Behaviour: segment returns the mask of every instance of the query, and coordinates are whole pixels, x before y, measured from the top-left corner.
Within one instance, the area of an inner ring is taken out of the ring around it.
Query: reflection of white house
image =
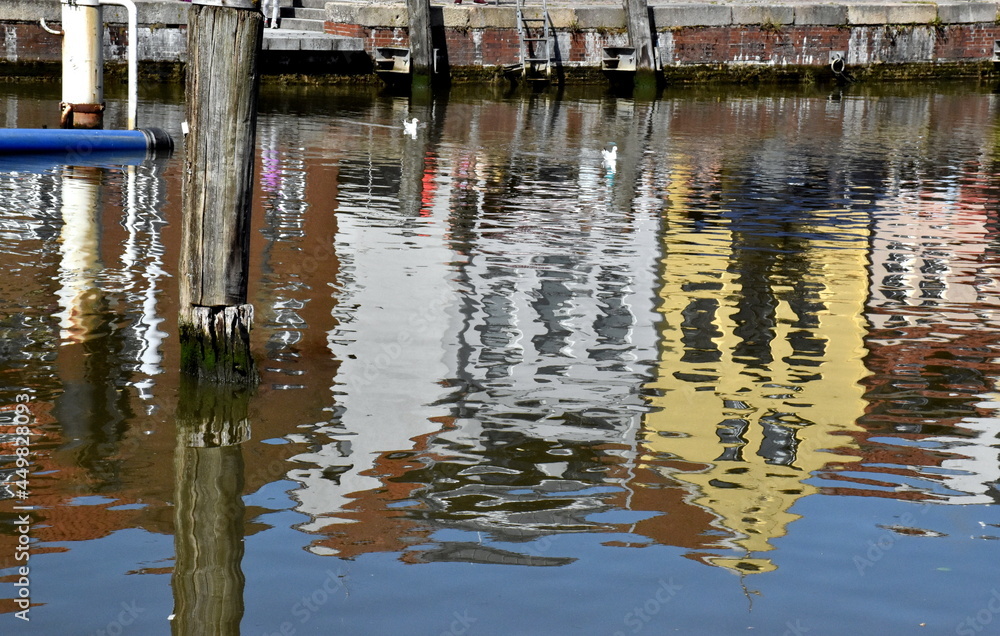
[[[614,204],[614,183],[596,163],[583,160],[574,169],[576,182],[565,183],[547,196],[529,187],[505,197],[499,206],[478,199],[479,213],[462,227],[464,251],[454,275],[458,283],[454,321],[447,330],[449,375],[457,387],[454,427],[434,436],[449,449],[452,462],[468,467],[420,492],[421,503],[443,525],[484,532],[501,539],[515,541],[552,532],[583,531],[602,526],[590,516],[610,509],[609,475],[593,471],[607,456],[620,455],[626,467],[633,461],[637,432],[647,407],[640,391],[656,358],[657,338],[653,294],[660,252],[659,203],[644,191],[620,204]],[[476,201],[476,194],[490,190],[488,165],[464,187],[473,191],[459,196],[453,183],[451,196]],[[517,453],[500,450],[508,444],[525,447],[524,464],[512,459]],[[423,558],[459,558],[435,552]],[[478,501],[472,510],[463,501]]]
[[[432,434],[453,448],[468,448],[470,465],[481,464],[487,428],[513,426],[532,438],[633,446],[645,404],[639,391],[657,354],[653,292],[660,249],[658,209],[650,192],[622,204],[613,203],[612,182],[589,156],[574,168],[578,178],[547,198],[530,189],[504,199],[502,212],[483,198],[490,179],[498,174],[483,156],[470,169],[459,156],[451,166],[434,167],[434,186],[421,190],[422,207],[406,209],[373,173],[400,170],[394,160],[372,160],[372,166],[342,161],[339,170],[336,252],[338,258],[336,328],[329,335],[329,348],[340,363],[333,388],[335,413],[328,424],[312,429],[317,450],[295,456],[305,467],[288,475],[303,485],[293,493],[311,519],[301,528],[315,532],[344,521],[356,493],[384,488],[383,477],[371,470],[381,454],[414,449],[416,438]],[[452,221],[456,195],[476,208],[462,248]],[[600,495],[577,497],[587,510],[569,505],[564,518],[580,520],[590,511],[601,510]],[[566,466],[554,461],[542,467],[558,480]],[[400,174],[400,190],[421,182],[412,175]],[[444,429],[434,418],[457,416],[453,428]],[[457,392],[462,393],[458,403],[432,404]],[[424,164],[403,158],[403,172]],[[499,511],[482,517],[488,526]],[[489,496],[505,498],[504,487]]]
[[[632,208],[611,204],[613,182],[606,180],[598,163],[580,163],[576,183],[550,199],[529,190],[504,201],[505,215],[496,210],[475,220],[473,251],[459,269],[461,288],[458,322],[448,332],[455,340],[454,375],[469,387],[462,405],[476,416],[461,422],[461,440],[478,440],[480,426],[524,428],[527,434],[543,439],[634,444],[635,432],[646,404],[638,393],[657,355],[652,293],[660,251],[658,210],[640,204]]]
[[[302,529],[316,531],[347,520],[337,516],[351,501],[350,494],[380,488],[380,476],[369,473],[380,453],[414,448],[414,438],[433,432],[441,426],[429,420],[446,413],[444,408],[430,405],[436,395],[444,397],[446,390],[438,383],[447,376],[445,336],[451,320],[449,313],[455,301],[450,263],[453,256],[445,244],[447,205],[434,204],[430,216],[417,218],[400,215],[396,201],[372,196],[363,187],[351,187],[349,165],[341,169],[338,227],[335,248],[341,265],[336,285],[339,301],[334,316],[340,324],[328,335],[330,351],[340,364],[332,391],[336,413],[332,424],[314,428],[313,438],[322,444],[315,452],[298,455],[295,459],[317,467],[293,471],[290,476],[304,485],[293,494],[300,502],[298,509],[313,518]]]
[[[1000,396],[994,394],[989,401],[980,403],[979,408],[992,410],[995,416],[984,418],[966,418],[958,425],[968,436],[936,436],[923,439],[924,444],[939,444],[953,456],[941,462],[939,480],[945,489],[937,502],[956,504],[996,504],[1000,485],[1000,449],[997,442],[1000,431]]]
[[[871,307],[879,311],[869,317],[873,328],[897,328],[904,325],[915,325],[928,313],[939,314],[939,320],[974,323],[990,317],[973,313],[970,309],[1000,308],[1000,297],[993,274],[995,270],[980,258],[989,247],[984,215],[981,210],[974,214],[959,201],[960,193],[957,188],[947,193],[936,191],[931,199],[928,192],[901,193],[905,202],[894,209],[884,206],[873,218]]]

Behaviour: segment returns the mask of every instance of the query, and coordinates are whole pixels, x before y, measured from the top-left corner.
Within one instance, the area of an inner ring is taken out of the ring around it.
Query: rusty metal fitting
[[[60,128],[99,128],[103,127],[103,114],[105,110],[105,104],[77,104],[60,102],[60,113],[61,111],[60,124]]]

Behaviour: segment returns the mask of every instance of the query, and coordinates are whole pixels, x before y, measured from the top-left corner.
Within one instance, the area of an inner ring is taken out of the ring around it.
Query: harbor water
[[[592,88],[523,92],[459,89],[424,102],[357,87],[264,87],[258,124],[249,296],[257,314],[252,339],[263,381],[252,393],[226,392],[233,426],[211,439],[192,434],[207,401],[181,377],[177,328],[184,106],[179,87],[160,87],[142,95],[139,124],[161,127],[179,142],[174,156],[131,166],[0,163],[0,634],[356,635],[769,634],[994,634],[1000,621],[1000,588],[994,568],[1000,553],[1000,282],[1000,100],[989,85],[940,85],[668,90],[655,100],[632,100]],[[23,84],[0,87],[0,124],[40,129],[59,116],[57,87]],[[106,126],[120,126],[125,102],[110,98]],[[613,165],[601,158],[610,141],[618,146]]]

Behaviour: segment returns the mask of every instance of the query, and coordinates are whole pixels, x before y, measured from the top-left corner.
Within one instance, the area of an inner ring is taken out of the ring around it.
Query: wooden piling
[[[412,88],[420,90],[429,88],[433,79],[434,64],[429,0],[407,0],[410,49],[411,81]]]
[[[635,51],[635,61],[636,65],[635,78],[635,87],[640,90],[655,88],[657,83],[656,70],[656,62],[653,41],[648,0],[624,0],[624,5],[630,42]]]
[[[189,14],[186,95],[188,133],[183,188],[182,252],[180,266],[180,330],[183,371],[194,376],[219,383],[255,383],[258,377],[251,353],[249,338],[254,309],[247,302],[247,274],[249,259],[250,220],[259,80],[258,63],[263,33],[263,19],[259,0],[194,0]]]

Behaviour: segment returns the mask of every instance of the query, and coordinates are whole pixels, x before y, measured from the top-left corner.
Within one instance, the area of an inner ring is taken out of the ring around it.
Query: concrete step
[[[280,12],[280,18],[286,18],[305,19],[312,20],[325,21],[326,17],[325,9],[304,8],[296,7],[283,7]]]
[[[364,51],[364,42],[359,38],[348,38],[310,31],[294,30],[282,28],[278,29],[265,29],[262,49],[268,51]]]
[[[278,5],[282,10],[297,9],[304,9],[325,11],[325,5],[328,0],[278,0]]]
[[[318,20],[295,18],[289,18],[281,17],[278,22],[279,30],[287,30],[300,31],[317,32],[321,33],[325,31],[324,20]]]

